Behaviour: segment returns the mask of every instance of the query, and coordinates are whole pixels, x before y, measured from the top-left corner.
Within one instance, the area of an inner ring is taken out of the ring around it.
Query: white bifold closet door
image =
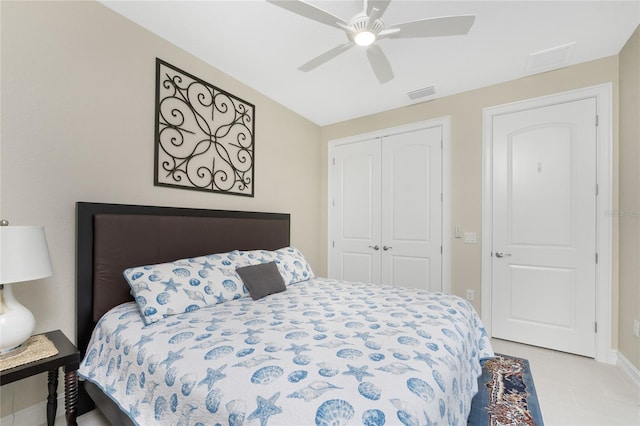
[[[329,276],[337,279],[426,289],[436,291],[442,291],[442,126],[428,128],[357,141],[335,146],[331,160],[330,217],[330,245]]]

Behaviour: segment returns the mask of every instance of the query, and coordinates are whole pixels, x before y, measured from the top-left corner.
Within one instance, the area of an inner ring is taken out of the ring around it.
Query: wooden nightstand
[[[64,370],[65,410],[67,425],[76,425],[78,390],[77,370],[81,360],[79,351],[60,330],[43,333],[54,344],[58,351],[57,355],[0,372],[0,386],[48,371],[47,426],[54,426],[57,408],[57,393],[59,370],[61,366]]]

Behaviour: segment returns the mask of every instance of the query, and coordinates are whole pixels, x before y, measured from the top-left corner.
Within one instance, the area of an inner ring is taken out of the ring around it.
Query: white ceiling
[[[363,49],[357,46],[306,74],[297,70],[299,66],[333,47],[346,42],[346,36],[341,30],[309,20],[261,0],[212,1],[100,1],[108,7],[319,125],[326,125],[514,79],[531,74],[527,69],[529,54],[573,43],[566,66],[617,54],[640,22],[640,0],[616,1],[450,1],[393,0],[382,18],[387,26],[422,18],[466,14],[476,15],[476,20],[468,35],[417,39],[385,39],[378,41],[393,67],[395,79],[384,84],[379,83],[371,70]],[[362,10],[362,0],[308,1],[346,21]],[[412,101],[406,92],[431,85],[436,87],[436,95]]]

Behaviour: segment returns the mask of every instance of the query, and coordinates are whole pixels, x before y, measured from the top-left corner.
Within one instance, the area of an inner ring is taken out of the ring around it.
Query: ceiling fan
[[[386,38],[404,38],[431,37],[467,34],[475,20],[475,15],[464,15],[421,19],[394,25],[387,28],[381,18],[392,0],[364,0],[364,10],[351,18],[348,22],[315,6],[300,0],[266,0],[270,3],[307,18],[345,31],[348,41],[325,52],[299,67],[301,71],[307,72],[312,70],[356,45],[367,47],[367,57],[374,72],[380,83],[388,82],[394,78],[393,70],[386,56],[375,41]]]

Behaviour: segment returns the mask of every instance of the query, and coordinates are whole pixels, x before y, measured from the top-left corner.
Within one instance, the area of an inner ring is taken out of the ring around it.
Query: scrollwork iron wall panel
[[[247,196],[254,196],[254,170],[255,106],[157,58],[156,63],[156,113],[155,146],[155,185]]]

